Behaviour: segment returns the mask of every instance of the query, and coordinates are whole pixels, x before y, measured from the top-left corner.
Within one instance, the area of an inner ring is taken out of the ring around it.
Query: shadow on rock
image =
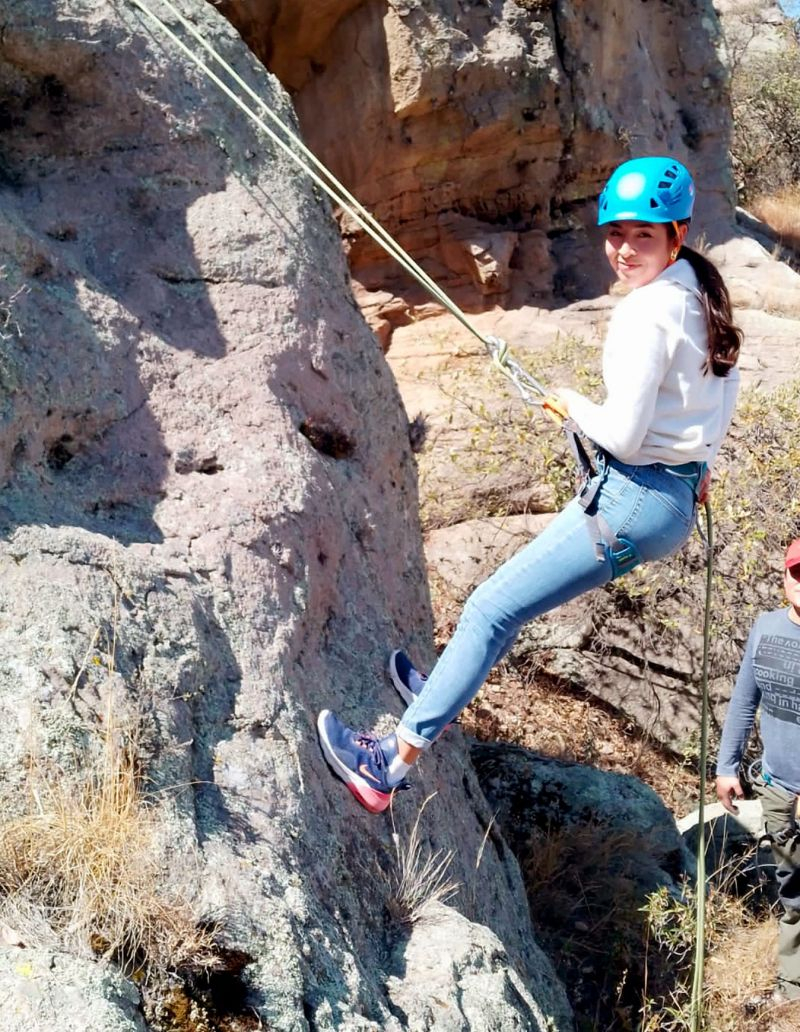
[[[170,464],[159,408],[151,396],[155,381],[181,376],[181,351],[211,362],[225,355],[226,345],[209,292],[215,274],[196,256],[190,214],[198,199],[224,190],[227,159],[214,132],[216,112],[206,113],[200,92],[186,84],[179,61],[153,62],[151,41],[141,27],[132,35],[107,7],[89,21],[77,19],[72,33],[48,0],[18,6],[6,20],[0,52],[0,114],[4,143],[0,181],[0,258],[5,280],[0,298],[3,403],[0,455],[6,525],[31,522],[78,525],[127,543],[162,539],[151,513],[163,493]]]
[[[581,1016],[610,1031],[630,1028],[641,1004],[646,986],[652,992],[653,973],[648,984],[647,937],[644,912],[651,897],[661,890],[678,897],[682,877],[692,872],[694,864],[668,811],[655,792],[635,777],[604,772],[588,766],[543,758],[521,748],[491,743],[474,743],[471,754],[482,786],[496,814],[498,824],[520,863],[535,931],[564,983],[580,1027]]]

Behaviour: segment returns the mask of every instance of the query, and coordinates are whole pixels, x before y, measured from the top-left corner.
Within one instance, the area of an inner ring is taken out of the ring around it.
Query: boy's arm
[[[743,792],[739,778],[739,769],[745,746],[752,730],[761,693],[755,680],[753,658],[760,634],[757,621],[750,633],[724,723],[717,764],[716,790],[719,801],[731,812],[737,812],[732,799],[743,797]]]

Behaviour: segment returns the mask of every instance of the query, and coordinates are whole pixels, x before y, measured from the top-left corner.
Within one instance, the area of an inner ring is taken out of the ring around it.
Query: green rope
[[[690,1032],[701,1032],[704,1025],[704,1001],[703,996],[705,949],[706,871],[705,844],[705,803],[708,742],[709,706],[708,675],[713,567],[713,526],[710,502],[706,500],[704,504],[706,520],[706,546],[707,550],[702,679],[700,762],[700,792],[698,814],[696,897],[696,915],[695,919],[696,935],[690,1018]]]

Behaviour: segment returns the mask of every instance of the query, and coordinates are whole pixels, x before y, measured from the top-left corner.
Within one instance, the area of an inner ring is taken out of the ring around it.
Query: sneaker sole
[[[374,789],[362,778],[349,769],[338,757],[325,732],[324,721],[330,711],[324,710],[319,714],[317,722],[318,736],[323,754],[332,771],[344,782],[346,786],[361,805],[371,813],[382,813],[390,804],[393,793],[387,793]]]

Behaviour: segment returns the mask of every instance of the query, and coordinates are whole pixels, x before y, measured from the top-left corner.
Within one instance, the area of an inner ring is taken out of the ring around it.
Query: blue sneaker
[[[371,813],[380,813],[389,806],[394,791],[410,787],[405,779],[393,785],[388,780],[388,766],[397,753],[396,736],[393,734],[381,739],[365,732],[355,731],[347,727],[330,711],[324,710],[319,715],[317,722],[318,734],[324,756],[332,770],[346,785],[359,802]]]
[[[405,653],[400,650],[396,650],[391,653],[388,664],[388,671],[391,679],[397,691],[409,706],[421,692],[427,680],[427,675],[417,671]]]
[[[388,663],[388,672],[394,686],[407,705],[413,703],[423,689],[427,681],[427,675],[417,670],[405,653],[400,650],[395,650],[391,653]],[[452,727],[453,721],[446,725],[442,733]]]

